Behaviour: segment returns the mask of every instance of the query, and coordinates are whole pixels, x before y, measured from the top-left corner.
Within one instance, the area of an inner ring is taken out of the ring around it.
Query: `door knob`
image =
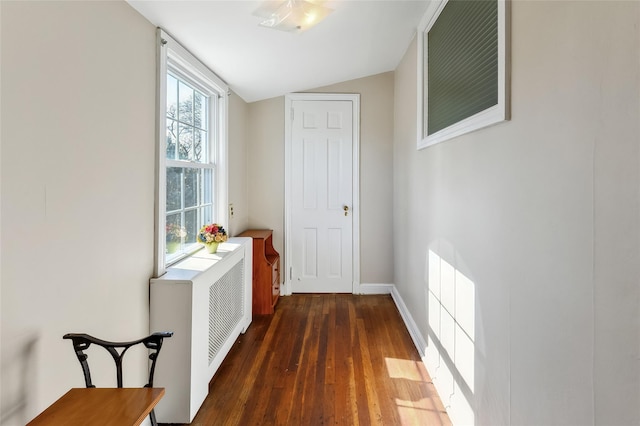
[[[348,216],[349,208],[349,207],[345,205],[343,207],[345,217],[346,216]]]

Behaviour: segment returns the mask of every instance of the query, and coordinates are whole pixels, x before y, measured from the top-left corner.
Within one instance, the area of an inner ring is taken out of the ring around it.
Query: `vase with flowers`
[[[223,226],[215,223],[211,224],[205,225],[201,228],[197,235],[197,239],[200,243],[204,244],[206,248],[209,253],[216,253],[218,246],[221,242],[224,242],[228,240],[227,234]]]
[[[175,223],[166,223],[166,245],[167,253],[171,254],[176,252],[179,248],[186,234],[185,228]]]

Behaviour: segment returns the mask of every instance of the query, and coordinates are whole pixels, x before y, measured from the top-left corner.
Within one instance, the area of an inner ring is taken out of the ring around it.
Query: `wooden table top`
[[[248,237],[261,239],[265,239],[271,235],[273,231],[269,229],[249,229],[241,233],[238,237]]]
[[[104,426],[110,425],[117,426],[140,425],[166,392],[164,388],[73,388],[30,422],[28,426],[50,425],[81,426],[97,425]]]

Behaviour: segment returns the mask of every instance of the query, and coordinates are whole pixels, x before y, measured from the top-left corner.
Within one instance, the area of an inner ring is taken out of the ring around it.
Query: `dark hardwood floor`
[[[387,295],[363,296],[330,294],[326,295],[296,295],[280,298],[274,316],[255,316],[247,332],[239,338],[211,382],[209,395],[191,425],[450,425],[449,419],[391,297]]]

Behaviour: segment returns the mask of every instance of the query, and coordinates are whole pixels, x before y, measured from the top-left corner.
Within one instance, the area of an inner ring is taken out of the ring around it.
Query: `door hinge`
[[[292,267],[290,267],[290,280],[292,280]]]

